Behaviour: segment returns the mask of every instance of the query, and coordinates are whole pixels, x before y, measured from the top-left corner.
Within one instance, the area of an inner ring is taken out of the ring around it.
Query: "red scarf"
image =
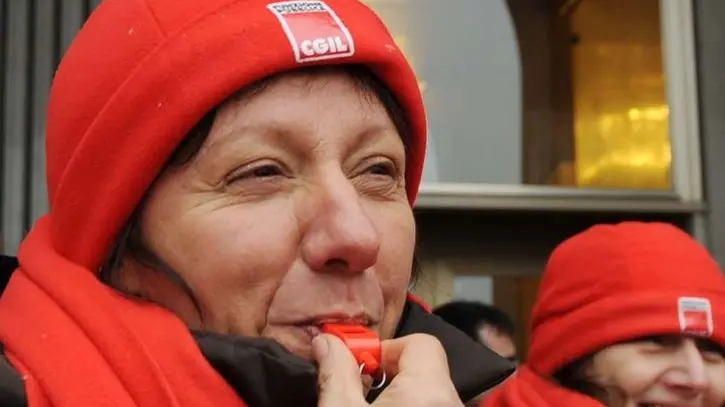
[[[245,405],[235,392],[207,362],[185,325],[174,315],[160,307],[126,298],[104,285],[88,270],[68,261],[49,249],[49,218],[43,218],[35,227],[20,249],[21,268],[16,271],[0,302],[0,336],[10,360],[25,378],[29,407],[55,406],[178,407],[182,406],[241,407]]]
[[[528,366],[524,365],[512,376],[498,388],[491,392],[482,402],[481,407],[605,407],[601,403],[591,398],[564,388],[532,371]]]

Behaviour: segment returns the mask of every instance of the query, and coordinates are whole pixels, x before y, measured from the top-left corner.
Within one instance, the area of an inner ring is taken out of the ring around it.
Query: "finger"
[[[382,342],[382,363],[389,377],[393,377],[402,371],[411,371],[418,375],[439,376],[444,375],[448,378],[449,372],[448,362],[446,354],[440,342],[434,336],[423,334],[414,334],[399,338]]]
[[[374,381],[372,377],[365,375],[361,377],[361,379],[363,390],[363,394],[366,398],[372,388],[373,383]]]
[[[352,354],[340,339],[331,335],[324,334],[316,337],[312,342],[314,357],[319,366],[318,381],[320,398],[317,407],[362,406],[367,406],[364,399],[363,387],[358,366]]]
[[[378,398],[373,405],[377,407],[409,406],[426,407],[463,407],[461,401],[451,380],[447,357],[441,343],[435,338],[429,335],[421,334],[417,334],[383,342],[382,363],[389,377],[394,376],[389,385]]]

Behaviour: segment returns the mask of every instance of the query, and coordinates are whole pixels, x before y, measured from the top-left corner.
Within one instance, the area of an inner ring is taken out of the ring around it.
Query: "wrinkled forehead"
[[[299,134],[288,134],[315,130],[330,135],[330,139],[342,140],[341,133],[347,130],[355,130],[372,134],[386,134],[402,141],[406,151],[410,136],[406,116],[392,93],[364,66],[342,66],[338,67],[318,67],[289,71],[263,79],[239,91],[216,109],[214,126],[208,140],[209,145],[222,144],[239,132],[239,127],[248,127],[266,131],[271,129],[277,135],[293,137],[296,142]]]
[[[356,137],[349,135],[355,132],[387,138],[387,143],[400,144],[406,162],[411,151],[412,136],[407,115],[393,94],[366,66],[352,64],[339,66],[326,66],[292,70],[267,77],[239,90],[205,115],[187,134],[159,173],[162,177],[171,168],[183,167],[193,162],[213,160],[228,148],[233,147],[237,151],[289,144],[309,150],[310,146],[323,142],[352,143]],[[329,114],[333,110],[339,114]],[[349,137],[342,137],[346,132]]]
[[[353,94],[360,103],[364,102],[369,105],[384,105],[384,94],[387,90],[383,85],[375,83],[375,78],[367,73],[364,67],[346,69],[342,67],[316,67],[318,68],[294,70],[268,77],[240,90],[220,105],[219,110],[233,110],[238,113],[243,111],[250,105],[257,105],[264,104],[266,108],[277,106],[283,106],[286,100],[304,99],[308,102],[323,103],[325,99],[344,98],[350,99]],[[256,116],[264,116],[257,113]]]

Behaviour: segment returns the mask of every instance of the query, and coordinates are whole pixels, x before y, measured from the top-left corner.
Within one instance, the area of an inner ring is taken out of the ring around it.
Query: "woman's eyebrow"
[[[299,148],[299,137],[294,137],[291,129],[273,122],[262,124],[247,124],[237,125],[231,124],[220,129],[221,135],[209,137],[208,142],[204,149],[207,150],[207,154],[212,154],[219,149],[225,149],[229,146],[242,144],[257,145],[264,144],[277,147],[292,147]]]

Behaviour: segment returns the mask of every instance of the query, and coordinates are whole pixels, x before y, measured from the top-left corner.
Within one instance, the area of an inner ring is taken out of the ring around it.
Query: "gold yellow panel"
[[[581,38],[580,43],[573,48],[576,184],[582,187],[657,189],[670,189],[672,156],[669,135],[669,110],[666,102],[663,69],[658,0],[585,0],[572,17],[573,29]]]

